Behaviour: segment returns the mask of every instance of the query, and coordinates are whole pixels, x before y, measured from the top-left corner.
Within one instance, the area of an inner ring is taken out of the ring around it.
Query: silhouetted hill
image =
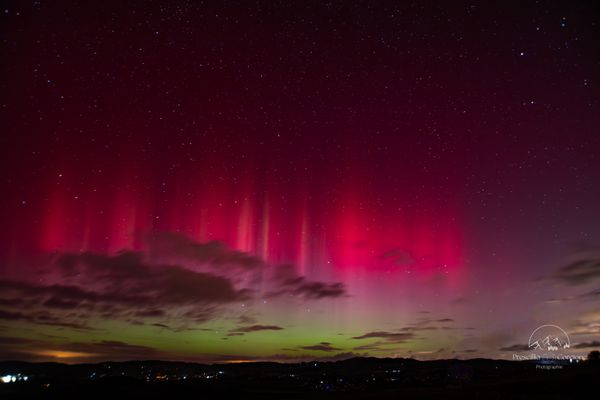
[[[327,398],[372,399],[405,398],[539,398],[547,399],[580,398],[587,394],[598,392],[599,363],[582,362],[565,365],[540,365],[535,363],[485,359],[420,361],[412,359],[390,358],[353,358],[348,360],[323,362],[317,361],[291,364],[272,362],[257,362],[226,364],[202,364],[185,362],[149,360],[143,361],[107,362],[95,364],[34,363],[18,361],[0,361],[0,376],[11,375],[21,380],[14,383],[0,384],[0,398],[98,399],[117,396],[131,398],[158,399],[177,397],[214,398],[276,399]]]

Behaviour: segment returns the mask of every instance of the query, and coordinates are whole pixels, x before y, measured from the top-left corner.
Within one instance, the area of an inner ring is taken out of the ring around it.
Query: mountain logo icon
[[[530,336],[528,344],[530,350],[558,351],[570,348],[570,340],[568,334],[560,327],[556,325],[549,325],[543,325],[535,329]]]

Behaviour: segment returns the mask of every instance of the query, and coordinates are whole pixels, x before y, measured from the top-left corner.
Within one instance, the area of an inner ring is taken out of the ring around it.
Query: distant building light
[[[13,378],[14,378],[13,376],[9,375],[5,375],[0,378],[1,379],[3,383],[7,383],[14,382]]]

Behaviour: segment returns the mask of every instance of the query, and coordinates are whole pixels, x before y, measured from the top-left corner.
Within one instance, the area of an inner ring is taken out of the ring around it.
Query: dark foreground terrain
[[[266,363],[254,363],[210,365],[177,362],[141,361],[70,365],[54,363],[0,362],[0,378],[15,382],[0,383],[0,399],[22,399],[26,398],[53,399],[173,399],[178,398],[221,399],[228,398],[237,399],[417,399],[426,398],[449,399],[581,399],[598,397],[600,385],[600,363],[590,361],[562,365],[477,359],[464,361],[448,360],[423,362],[410,359],[355,358],[346,361],[290,364]]]

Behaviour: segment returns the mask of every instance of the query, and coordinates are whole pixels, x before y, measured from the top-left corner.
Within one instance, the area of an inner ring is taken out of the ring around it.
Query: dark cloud
[[[240,327],[239,327],[230,331],[230,333],[239,333],[241,334],[253,332],[269,330],[283,330],[284,328],[274,325],[261,325],[257,324],[255,325]]]
[[[242,324],[254,324],[257,322],[256,317],[245,314],[241,314],[237,319],[237,323]]]
[[[298,295],[308,299],[336,298],[341,297],[346,295],[346,291],[343,283],[338,282],[336,283],[328,283],[313,281],[308,281],[302,277],[286,285],[286,286],[290,287],[292,295]]]
[[[388,342],[398,343],[402,343],[406,341],[414,338],[414,334],[409,332],[399,332],[401,333],[396,332],[380,331],[372,331],[359,336],[352,337],[352,339],[360,339],[379,338],[383,339]]]
[[[66,280],[74,274],[77,282],[86,284],[99,289],[103,295],[119,299],[120,302],[130,301],[139,304],[149,304],[153,303],[173,305],[208,303],[225,303],[243,300],[249,298],[248,290],[237,290],[230,279],[209,273],[193,271],[179,266],[171,265],[151,265],[144,262],[141,253],[125,251],[114,256],[92,253],[62,254],[57,263],[62,268]]]
[[[33,343],[39,343],[39,341],[32,339],[20,337],[0,337],[0,345],[30,345]]]
[[[159,328],[168,330],[173,332],[192,331],[203,331],[206,329],[202,329],[192,328],[188,327],[187,323],[180,324],[179,326],[172,326],[168,324],[162,323],[160,323],[156,322],[158,323],[153,323],[148,326],[153,326]],[[140,325],[144,325],[144,323],[140,323]]]
[[[217,241],[212,241],[204,243],[199,243],[188,237],[175,232],[155,232],[146,235],[146,242],[149,256],[155,258],[161,258],[182,260],[214,267],[240,267],[253,269],[265,266],[264,261],[259,258],[244,252],[231,249],[227,247],[224,243]]]
[[[74,309],[80,306],[81,302],[76,300],[66,300],[61,298],[57,296],[52,296],[43,302],[44,307],[63,309],[69,310],[70,309]]]
[[[577,349],[581,349],[596,348],[600,347],[600,341],[593,341],[589,342],[585,342],[579,343],[573,346],[573,348]]]
[[[400,330],[404,332],[413,332],[426,331],[443,330],[450,329],[446,327],[426,326],[408,326],[410,327],[405,327],[401,329]]]
[[[93,328],[85,324],[85,322],[80,322],[72,320],[72,318],[67,319],[63,318],[59,315],[56,315],[43,310],[32,312],[16,312],[0,310],[0,319],[11,321],[24,321],[41,325],[49,325],[66,328],[81,330],[93,330]]]
[[[21,300],[19,305],[23,308],[26,308],[30,305],[39,303],[39,297],[43,298],[48,303],[50,307],[55,307],[58,303],[75,302],[78,304],[85,301],[89,301],[94,302],[102,300],[102,296],[100,294],[88,291],[77,286],[58,284],[43,285],[18,281],[0,280],[0,291],[3,295],[16,296]],[[56,307],[60,309],[65,307]]]
[[[427,317],[421,317],[417,321],[412,323],[407,326],[400,329],[400,331],[405,332],[433,331],[436,330],[447,330],[456,329],[447,326],[443,326],[437,325],[443,323],[452,323],[456,320],[449,318],[432,319]]]
[[[14,298],[0,298],[0,306],[11,307],[17,306],[21,306],[23,302],[23,300],[22,299]]]
[[[274,282],[277,289],[267,294],[268,297],[290,294],[308,299],[314,299],[335,298],[347,295],[344,285],[339,282],[329,283],[309,280],[296,274],[294,265],[270,266],[263,260],[251,254],[231,249],[221,242],[214,241],[205,243],[200,243],[180,234],[171,232],[149,233],[146,238],[148,257],[164,261],[174,261],[185,264],[204,265],[217,268],[220,272],[227,273],[226,269],[238,267],[245,272],[271,267],[275,269]],[[235,277],[240,278],[240,274],[236,272]]]
[[[306,350],[323,351],[328,352],[333,351],[340,350],[339,348],[333,347],[331,343],[327,342],[321,342],[321,343],[314,345],[306,346],[302,346],[299,348]]]
[[[148,234],[148,249],[141,251],[123,251],[116,254],[104,254],[89,252],[56,254],[40,275],[40,279],[34,282],[28,281],[0,280],[0,320],[18,321],[76,329],[90,329],[88,323],[91,319],[120,320],[139,325],[147,318],[153,323],[171,326],[172,321],[183,321],[171,329],[178,331],[188,329],[186,325],[203,323],[223,315],[223,309],[234,303],[256,298],[258,292],[252,289],[256,281],[263,280],[275,291],[264,294],[268,296],[293,295],[309,300],[341,297],[347,295],[343,284],[312,281],[297,275],[293,266],[288,265],[281,267],[268,265],[258,258],[243,252],[233,250],[218,242],[198,243],[184,236],[173,233]],[[262,329],[275,330],[275,326]],[[247,319],[243,324],[254,323]],[[201,269],[206,264],[210,269]]]
[[[569,285],[582,285],[596,280],[600,278],[600,256],[596,253],[588,253],[586,254],[582,254],[580,258],[559,269],[553,276],[553,278]]]
[[[377,342],[362,345],[354,347],[353,350],[362,350],[381,351],[385,350],[386,351],[390,349],[385,347],[386,346],[397,344],[393,342],[375,341]]]
[[[9,320],[20,320],[27,319],[27,318],[24,313],[18,312],[12,312],[8,311],[0,310],[0,319]]]
[[[500,348],[499,350],[502,351],[529,351],[530,349],[529,345],[525,344],[514,344],[512,345]]]
[[[417,338],[417,334],[421,332],[432,331],[441,331],[455,329],[459,329],[445,326],[437,326],[434,324],[445,323],[449,323],[454,322],[454,319],[446,318],[433,319],[426,317],[422,317],[415,322],[397,330],[391,331],[371,331],[359,336],[352,337],[352,339],[360,340],[361,339],[381,339],[378,341],[354,347],[354,350],[375,350],[373,351],[390,350],[383,347],[395,344],[401,344],[413,339]],[[420,314],[426,315],[430,312],[421,312]]]
[[[55,264],[58,275],[52,277],[62,282],[44,284],[19,281],[0,280],[0,293],[7,298],[19,298],[21,303],[13,303],[10,310],[0,310],[0,319],[13,320],[24,320],[33,323],[79,329],[89,329],[86,322],[93,317],[134,321],[138,318],[158,318],[167,317],[167,311],[175,317],[185,316],[191,322],[203,322],[213,317],[219,306],[248,299],[252,293],[246,289],[237,289],[229,278],[205,272],[198,272],[172,265],[152,265],[144,262],[142,254],[135,252],[124,252],[114,255],[106,255],[86,252],[77,254],[62,254],[57,257]]]
[[[213,306],[208,306],[196,307],[189,310],[180,315],[180,319],[196,323],[204,323],[209,321],[215,318],[218,314],[219,307]]]
[[[28,320],[37,324],[54,326],[59,327],[80,330],[96,330],[95,328],[87,324],[86,320],[80,316],[73,316],[69,315],[65,316],[58,314],[53,314],[43,310],[41,311],[30,315]]]
[[[155,309],[147,309],[141,310],[136,312],[135,316],[143,318],[154,317],[161,317],[165,315],[165,311],[164,311],[160,309],[153,308]]]
[[[296,275],[292,265],[281,265],[276,267],[275,280],[281,288],[278,291],[270,293],[269,296],[277,296],[285,294],[289,294],[302,297],[306,299],[312,299],[335,298],[347,296],[345,287],[342,282],[328,283],[308,280],[304,277]]]

